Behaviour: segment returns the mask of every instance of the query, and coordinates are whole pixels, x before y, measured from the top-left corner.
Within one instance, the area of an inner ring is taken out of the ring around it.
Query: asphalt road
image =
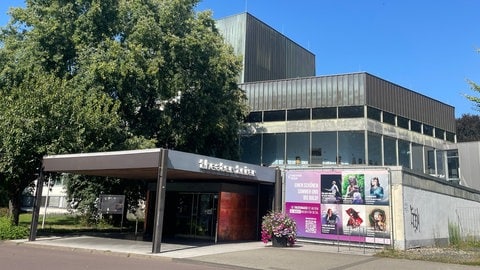
[[[232,269],[226,267],[207,265],[200,263],[175,261],[169,258],[145,256],[135,256],[117,253],[113,253],[54,247],[36,246],[6,242],[0,242],[0,269],[5,270],[20,270],[37,269],[60,270],[84,270],[88,269],[103,270],[130,270],[134,269],[143,270],[160,270],[164,269],[175,270],[209,270]]]

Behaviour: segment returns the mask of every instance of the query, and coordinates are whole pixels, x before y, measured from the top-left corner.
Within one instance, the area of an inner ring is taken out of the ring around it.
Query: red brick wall
[[[219,201],[218,222],[218,228],[217,235],[219,241],[253,240],[257,240],[257,215],[258,217],[257,208],[257,196],[249,194],[244,194],[228,192],[221,192]]]

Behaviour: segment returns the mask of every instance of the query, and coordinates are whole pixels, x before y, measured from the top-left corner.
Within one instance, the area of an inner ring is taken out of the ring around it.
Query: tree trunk
[[[22,193],[20,192],[15,192],[18,194],[12,194],[14,195],[10,197],[9,204],[9,212],[12,225],[18,226],[19,222],[19,217],[21,206],[21,197]]]

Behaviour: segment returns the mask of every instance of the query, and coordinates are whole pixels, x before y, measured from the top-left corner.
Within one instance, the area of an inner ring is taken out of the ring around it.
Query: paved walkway
[[[128,257],[137,256],[143,256],[173,260],[179,260],[195,264],[208,264],[237,269],[273,269],[277,270],[290,269],[302,269],[309,270],[328,269],[332,270],[343,269],[367,270],[384,269],[438,270],[447,269],[451,270],[470,269],[478,269],[478,267],[417,261],[382,258],[374,256],[376,250],[362,247],[326,245],[302,242],[298,242],[293,248],[274,248],[270,244],[266,245],[261,242],[226,243],[218,244],[196,243],[162,243],[160,253],[152,254],[152,242],[150,242],[88,236],[78,236],[74,237],[61,237],[39,238],[32,243],[25,240],[15,240],[15,242],[22,244],[67,248],[74,250],[88,250],[92,252],[105,252],[123,254]]]

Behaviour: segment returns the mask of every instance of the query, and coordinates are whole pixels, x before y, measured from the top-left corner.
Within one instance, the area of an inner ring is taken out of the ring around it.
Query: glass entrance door
[[[215,240],[217,217],[218,195],[217,193],[179,193],[177,197],[177,202],[176,206],[177,210],[176,217],[176,223],[175,236],[188,238],[210,240]]]

